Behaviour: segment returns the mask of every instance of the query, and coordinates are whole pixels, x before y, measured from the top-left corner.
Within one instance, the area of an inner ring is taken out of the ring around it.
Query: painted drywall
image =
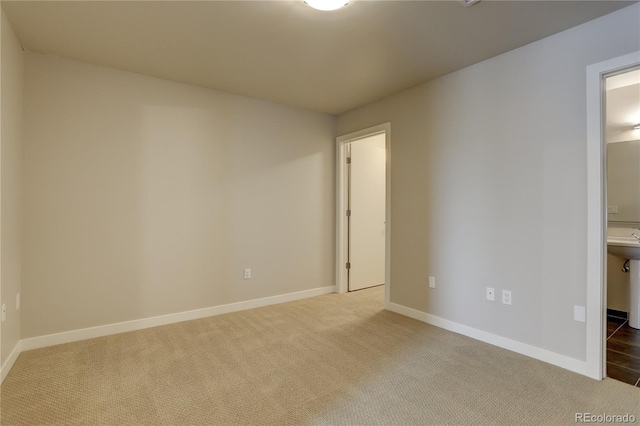
[[[30,52],[25,54],[25,110],[23,284],[23,338],[237,302],[334,285],[334,258],[335,118],[328,115]],[[252,279],[243,279],[243,268],[252,268]]]
[[[630,274],[622,271],[623,264],[625,263],[625,259],[607,254],[607,308],[629,313],[630,281]]]
[[[621,142],[607,144],[607,202],[609,207],[615,206],[616,213],[609,212],[608,219],[611,222],[640,222],[640,140]]]
[[[636,140],[640,139],[640,129],[635,129],[636,125],[640,124],[640,83],[625,85],[627,86],[617,87],[613,84],[609,85],[610,79],[607,79],[607,88],[605,96],[606,104],[605,108],[606,114],[606,140],[607,144]],[[632,81],[634,76],[638,76],[638,71],[634,71],[611,78],[620,77],[615,82],[619,85]],[[626,74],[632,74],[625,83],[624,79]],[[615,88],[608,88],[612,86]]]
[[[629,228],[628,234],[632,233],[640,220],[640,140],[607,144],[607,190],[608,206],[617,208],[617,213],[608,213],[609,226],[620,228]],[[629,273],[622,272],[622,267],[625,260],[615,256],[607,255],[607,308],[628,312],[629,306],[629,289],[630,283]]]
[[[0,167],[1,194],[0,199],[0,247],[1,259],[0,263],[1,303],[6,304],[7,312],[6,320],[1,325],[0,361],[3,366],[20,340],[21,321],[20,310],[16,309],[16,296],[21,290],[21,260],[22,184],[23,68],[23,51],[6,16],[0,11],[1,16],[0,77],[1,82],[0,153],[1,162]]]
[[[338,116],[338,135],[342,135],[385,122],[391,122],[391,302],[582,361],[586,358],[586,324],[572,320],[574,305],[586,306],[586,66],[640,49],[640,6],[635,5],[352,111]],[[512,306],[499,302],[502,289],[512,290]],[[495,287],[498,295],[494,303],[485,299],[485,287]],[[438,288],[428,289],[428,275],[435,275]]]

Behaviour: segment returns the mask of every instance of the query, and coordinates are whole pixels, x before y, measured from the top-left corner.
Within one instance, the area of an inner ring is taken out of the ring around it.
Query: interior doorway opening
[[[336,273],[337,289],[340,294],[374,286],[385,285],[385,306],[389,303],[390,297],[390,159],[390,122],[344,135],[337,138],[337,238]]]
[[[586,352],[585,375],[600,380],[607,376],[607,270],[608,236],[607,181],[606,118],[605,110],[606,88],[606,79],[640,67],[640,51],[587,66],[587,298],[586,321]]]
[[[604,76],[604,125],[606,193],[607,212],[605,293],[606,297],[606,376],[636,386],[640,386],[640,66]]]

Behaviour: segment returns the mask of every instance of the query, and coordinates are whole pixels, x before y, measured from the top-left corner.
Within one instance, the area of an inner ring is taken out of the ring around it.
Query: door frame
[[[606,205],[606,148],[604,119],[605,105],[605,90],[604,79],[609,76],[618,74],[640,65],[640,50],[632,53],[587,66],[586,73],[587,89],[587,250],[586,357],[586,375],[597,380],[603,379],[606,375],[606,275],[607,271],[606,252],[607,214]]]
[[[385,137],[386,158],[385,195],[385,219],[386,223],[385,232],[385,309],[390,301],[390,288],[391,284],[390,275],[391,231],[391,192],[390,179],[391,175],[390,158],[391,126],[390,121],[382,124],[346,134],[336,138],[336,166],[337,176],[336,183],[337,187],[336,212],[336,288],[338,293],[346,293],[348,289],[347,268],[346,270],[348,235],[346,211],[347,201],[347,194],[346,145],[351,142],[372,136],[384,133]]]

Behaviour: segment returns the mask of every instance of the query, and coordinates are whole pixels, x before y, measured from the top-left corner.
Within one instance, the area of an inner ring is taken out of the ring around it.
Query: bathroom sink
[[[628,318],[630,327],[640,330],[640,239],[630,234],[640,235],[640,229],[636,230],[627,228],[619,228],[609,227],[607,231],[607,250],[609,254],[628,260],[628,268],[624,271],[629,273],[629,297],[630,295]]]
[[[622,258],[636,260],[640,260],[640,242],[637,238],[630,236],[631,237],[617,236],[607,236],[607,248],[609,253]]]
[[[630,295],[628,318],[629,322],[629,326],[635,329],[640,329],[640,239],[630,234],[640,235],[640,230],[636,230],[627,228],[619,228],[609,227],[607,231],[607,250],[609,254],[628,260],[628,268],[624,271],[629,273],[629,297]]]

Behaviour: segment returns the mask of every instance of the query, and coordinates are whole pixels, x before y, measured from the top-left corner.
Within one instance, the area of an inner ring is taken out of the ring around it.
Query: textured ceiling
[[[626,6],[629,2],[605,1],[484,1],[466,9],[459,1],[353,1],[348,7],[334,12],[322,12],[311,9],[300,0],[277,1],[173,1],[113,2],[75,1],[63,2],[41,1],[3,1],[2,6],[24,48],[31,51],[46,53],[176,81],[288,104],[326,113],[337,114],[526,44]]]

